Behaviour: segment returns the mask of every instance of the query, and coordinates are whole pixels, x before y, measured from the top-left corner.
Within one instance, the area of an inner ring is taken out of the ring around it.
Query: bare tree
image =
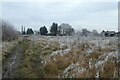
[[[94,36],[98,36],[99,35],[98,31],[94,29],[92,32]]]
[[[5,40],[9,40],[7,41],[13,40],[18,38],[18,34],[17,30],[15,30],[13,25],[9,23],[2,20],[2,26],[1,24],[2,28],[2,40],[4,41]]]

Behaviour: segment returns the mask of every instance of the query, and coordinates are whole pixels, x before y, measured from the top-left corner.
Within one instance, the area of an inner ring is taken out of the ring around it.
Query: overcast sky
[[[106,2],[104,2],[100,0],[94,0],[90,2],[87,1],[89,0],[40,0],[35,2],[34,0],[26,1],[17,2],[13,0],[12,2],[9,2],[9,0],[4,0],[6,1],[2,3],[2,19],[8,21],[14,25],[17,30],[20,30],[22,25],[26,26],[27,29],[29,27],[35,29],[33,30],[38,30],[40,27],[45,25],[48,28],[48,30],[54,21],[60,25],[62,23],[67,23],[77,30],[81,30],[83,28],[88,28],[86,29],[91,30],[95,29],[99,31],[106,30],[113,30],[117,31],[118,29],[118,4],[117,0],[106,0]]]

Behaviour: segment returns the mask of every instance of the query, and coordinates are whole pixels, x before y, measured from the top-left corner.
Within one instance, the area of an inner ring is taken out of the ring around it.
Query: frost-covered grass
[[[42,77],[49,78],[65,78],[69,77],[82,78],[99,78],[97,77],[106,78],[117,78],[118,76],[117,72],[118,70],[117,66],[118,54],[117,37],[106,38],[100,37],[92,37],[64,36],[30,36],[29,39],[30,40],[29,44],[25,47],[24,58],[22,65],[21,63],[20,71],[18,71],[21,75],[21,77],[34,78]]]
[[[103,77],[107,78],[111,77],[115,78],[118,77],[117,72],[117,38],[100,38],[102,37],[95,38],[85,37],[81,38],[68,36],[66,37],[43,37],[38,39],[41,40],[45,39],[46,43],[47,43],[47,47],[50,47],[48,50],[48,51],[51,50],[50,52],[50,56],[49,54],[44,55],[46,56],[42,62],[44,66],[45,76],[43,77],[70,77],[83,78],[87,77],[88,78]],[[58,45],[53,46],[48,46],[48,44],[55,44],[57,43]],[[58,48],[54,50],[53,51],[51,47],[56,47]],[[41,53],[45,51],[43,49]]]
[[[11,42],[5,41],[2,42],[1,51],[2,55],[2,59],[4,62],[4,59],[8,58],[14,50],[16,46],[16,45],[18,42],[18,40],[13,40],[15,41],[9,41]]]

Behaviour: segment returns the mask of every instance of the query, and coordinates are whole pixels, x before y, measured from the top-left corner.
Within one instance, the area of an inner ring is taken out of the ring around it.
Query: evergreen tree
[[[28,28],[27,30],[27,34],[34,34],[33,30],[31,29],[33,28]]]
[[[57,23],[53,23],[51,27],[50,31],[52,35],[56,36],[58,32],[58,28],[57,30],[58,26],[58,24]]]
[[[48,32],[46,27],[44,26],[39,29],[41,35],[47,35]]]

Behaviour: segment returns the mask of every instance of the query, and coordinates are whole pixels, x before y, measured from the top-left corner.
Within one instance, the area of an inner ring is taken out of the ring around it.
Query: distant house
[[[116,32],[116,36],[119,37],[120,37],[120,32]]]
[[[113,37],[116,36],[116,32],[114,31],[104,31],[104,29],[101,33],[101,36],[109,37]]]
[[[63,23],[59,26],[58,27],[59,34],[64,35],[72,35],[74,32],[74,28],[73,30],[72,26],[68,25],[70,24]]]

